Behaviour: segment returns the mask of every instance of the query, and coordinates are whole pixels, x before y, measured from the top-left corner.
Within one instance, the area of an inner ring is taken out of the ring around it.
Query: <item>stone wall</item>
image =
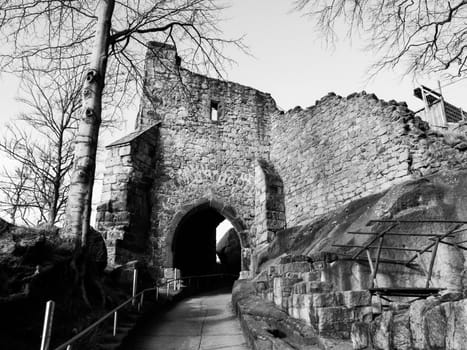
[[[273,166],[263,159],[259,159],[255,169],[255,219],[254,223],[255,231],[255,246],[266,244],[272,240],[277,232],[285,228],[285,223],[284,186],[282,181],[275,171]]]
[[[157,143],[156,162],[153,174],[151,225],[150,236],[153,240],[152,245],[160,255],[156,257],[163,266],[170,266],[171,241],[174,230],[174,218],[190,209],[195,209],[200,200],[213,200],[229,209],[228,220],[240,222],[236,229],[240,226],[248,233],[251,228],[254,216],[254,171],[256,159],[267,158],[270,141],[269,132],[270,114],[276,111],[275,103],[270,95],[242,85],[210,78],[196,74],[177,66],[173,47],[165,45],[153,44],[155,53],[148,52],[145,87],[147,92],[141,102],[141,108],[137,123],[140,128],[157,121],[161,122]],[[218,120],[211,120],[211,113],[213,106],[217,107]]]
[[[373,94],[359,93],[344,98],[330,93],[308,109],[296,108],[285,113],[279,111],[270,95],[242,85],[196,74],[181,67],[173,46],[150,42],[146,62],[146,74],[137,125],[136,138],[112,145],[105,177],[103,204],[99,210],[99,228],[115,238],[126,249],[135,249],[143,256],[162,266],[171,266],[172,241],[178,224],[183,217],[200,206],[211,206],[233,223],[243,248],[258,246],[263,248],[280,230],[311,221],[354,200],[385,190],[396,184],[448,169],[465,168],[467,153],[466,126],[443,133],[431,130],[402,103],[381,101]],[[157,134],[138,134],[158,122]],[[151,149],[150,158],[134,163],[140,158]],[[212,119],[215,111],[218,119]]]
[[[305,110],[298,107],[285,113],[277,113],[272,124],[271,143],[271,160],[284,183],[287,226],[290,227],[318,217],[351,201],[371,194],[383,191],[395,184],[445,169],[461,168],[465,167],[465,144],[457,138],[454,144],[449,144],[445,136],[429,130],[428,125],[415,116],[407,107],[405,103],[379,101],[375,95],[362,92],[345,98],[330,94],[320,100],[313,106]]]
[[[149,218],[151,203],[149,194],[153,183],[152,177],[155,159],[154,159],[158,128],[157,123],[129,135],[113,143],[107,147],[108,151],[103,184],[101,202],[97,209],[96,221],[98,230],[103,234],[106,242],[110,264],[123,263],[137,258],[143,260],[147,259],[146,250],[147,234],[150,222]]]

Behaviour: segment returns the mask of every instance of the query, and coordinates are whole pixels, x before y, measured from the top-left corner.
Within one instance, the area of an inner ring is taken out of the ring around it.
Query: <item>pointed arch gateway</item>
[[[219,224],[226,219],[231,223],[238,239],[238,253],[240,257],[239,271],[238,272],[249,269],[249,252],[250,244],[247,230],[243,221],[238,215],[234,208],[216,199],[204,198],[183,206],[176,214],[173,219],[166,238],[167,259],[166,266],[179,268],[183,275],[198,275],[218,272],[219,267],[216,263],[216,229]]]

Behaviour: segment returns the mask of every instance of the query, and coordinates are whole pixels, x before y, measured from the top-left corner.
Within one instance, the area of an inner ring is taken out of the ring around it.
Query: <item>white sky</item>
[[[230,8],[225,11],[226,20],[220,25],[227,37],[238,37],[246,34],[245,43],[249,46],[252,56],[246,55],[236,50],[228,50],[228,55],[237,61],[237,65],[227,68],[228,74],[227,79],[271,93],[280,107],[286,110],[298,106],[307,107],[331,91],[343,96],[364,90],[386,100],[394,99],[407,102],[414,111],[422,106],[412,95],[413,88],[418,84],[410,77],[402,77],[404,69],[382,73],[368,84],[366,71],[372,62],[373,57],[372,53],[362,51],[363,42],[355,37],[352,43],[345,37],[339,42],[334,50],[326,47],[316,32],[311,20],[292,10],[293,0],[286,1],[272,0],[234,0]],[[9,77],[2,76],[0,80],[0,103],[1,109],[0,120],[4,121],[18,113],[21,108],[14,100],[17,89],[17,81]],[[467,79],[442,89],[447,101],[466,109],[465,95]],[[417,81],[437,89],[437,77],[420,77]],[[137,109],[127,112],[127,129],[132,130]]]
[[[249,46],[252,57],[231,49],[226,53],[238,63],[228,69],[227,79],[271,93],[280,108],[287,110],[298,105],[305,107],[312,105],[330,91],[343,96],[364,90],[386,100],[406,101],[412,110],[421,109],[421,104],[412,94],[413,89],[419,82],[437,89],[437,77],[421,77],[416,84],[411,77],[403,77],[404,67],[399,70],[382,73],[368,84],[366,71],[372,62],[373,53],[360,51],[364,43],[359,38],[354,38],[352,43],[346,38],[337,44],[334,50],[327,49],[315,31],[313,22],[292,10],[293,0],[286,1],[272,0],[236,0],[231,2],[232,6],[225,13],[227,20],[220,24],[227,37],[239,37],[245,34],[245,43]],[[18,87],[17,81],[10,77],[0,76],[0,126],[19,112],[21,107],[14,100]],[[465,93],[467,86],[467,79],[442,89],[446,100],[466,110]],[[136,109],[126,112],[127,125],[125,130],[106,136],[101,142],[105,144],[133,129]]]

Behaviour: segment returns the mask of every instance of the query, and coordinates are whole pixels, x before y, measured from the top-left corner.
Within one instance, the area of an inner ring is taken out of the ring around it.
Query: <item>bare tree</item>
[[[62,219],[67,201],[73,157],[73,142],[75,137],[81,105],[80,93],[81,89],[81,69],[71,69],[62,71],[40,72],[29,70],[25,75],[19,100],[26,110],[19,116],[16,125],[11,124],[6,127],[7,131],[0,142],[0,150],[17,166],[13,177],[8,170],[4,171],[4,180],[1,187],[5,195],[5,205],[9,202],[12,213],[12,220],[18,214],[24,223],[29,224],[33,222],[55,224]],[[23,210],[16,210],[17,207]]]
[[[220,75],[220,68],[227,59],[221,52],[225,44],[234,44],[243,49],[240,41],[221,39],[217,25],[221,8],[215,0],[101,0],[97,1],[75,0],[1,0],[0,5],[0,40],[4,45],[4,54],[0,54],[0,66],[4,69],[22,75],[25,60],[34,60],[37,69],[44,71],[63,69],[63,63],[73,58],[84,57],[88,63],[82,90],[82,102],[83,110],[76,139],[74,168],[72,178],[67,213],[70,230],[68,235],[76,241],[77,247],[85,246],[88,236],[97,144],[102,112],[102,95],[105,87],[113,95],[120,95],[122,100],[136,90],[137,81],[142,82],[145,51],[150,47],[146,43],[154,40],[173,44],[184,61],[191,63],[191,68],[202,72],[213,71]]]
[[[0,183],[0,210],[7,214],[13,224],[16,224],[18,219],[23,223],[27,225],[31,224],[28,218],[30,217],[29,213],[32,208],[28,199],[27,198],[30,189],[29,186],[30,179],[28,170],[26,166],[23,165],[13,169],[15,171],[8,170],[5,166]]]
[[[377,53],[376,61],[372,68],[372,73],[376,73],[384,68],[391,68],[397,65],[402,64],[407,67],[407,73],[426,73],[437,72],[452,78],[458,76],[462,76],[466,73],[467,47],[467,0],[442,1],[430,0],[421,1],[399,0],[390,1],[368,0],[295,0],[296,9],[317,20],[317,28],[326,38],[332,42],[336,39],[336,27],[342,26],[343,21],[348,29],[348,35],[361,34],[368,43],[367,49]]]

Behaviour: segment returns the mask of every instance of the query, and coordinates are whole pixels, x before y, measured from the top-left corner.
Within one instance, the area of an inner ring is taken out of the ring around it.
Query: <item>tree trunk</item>
[[[97,11],[98,20],[96,29],[95,42],[91,58],[89,70],[87,71],[83,85],[83,114],[79,124],[75,145],[75,157],[67,209],[67,229],[63,231],[65,236],[74,240],[77,248],[86,247],[90,223],[91,207],[99,129],[101,122],[102,100],[102,93],[104,88],[110,36],[111,22],[115,0],[100,0]]]
[[[57,164],[55,168],[55,174],[53,180],[53,191],[50,209],[49,213],[48,224],[53,226],[56,222],[58,213],[58,203],[60,199],[60,195],[61,185],[63,178],[62,174],[63,152],[63,140],[64,134],[63,119],[63,115],[60,125],[60,132],[59,137],[56,148],[57,154]]]

